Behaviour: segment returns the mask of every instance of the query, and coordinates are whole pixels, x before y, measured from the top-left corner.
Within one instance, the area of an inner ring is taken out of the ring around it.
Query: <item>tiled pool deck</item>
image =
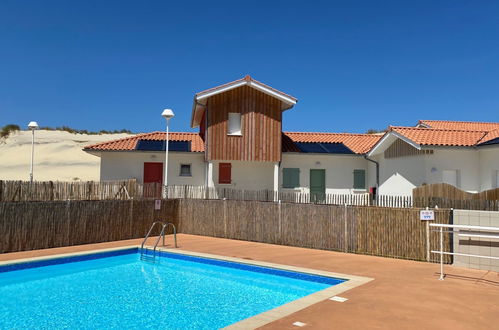
[[[217,255],[318,270],[374,278],[374,280],[340,294],[349,300],[342,303],[329,300],[322,301],[264,326],[263,329],[298,329],[293,323],[300,322],[305,324],[304,328],[328,329],[491,329],[499,325],[499,273],[460,268],[449,266],[444,267],[448,276],[443,282],[438,280],[438,265],[418,262],[291,247],[190,235],[178,234],[179,250]],[[24,252],[0,254],[0,261],[28,258],[133,245],[139,244],[141,240],[122,241]]]

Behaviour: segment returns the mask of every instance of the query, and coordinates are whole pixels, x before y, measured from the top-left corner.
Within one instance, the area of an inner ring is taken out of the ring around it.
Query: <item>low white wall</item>
[[[455,233],[453,242],[454,252],[468,254],[499,257],[499,239],[481,238],[472,238],[460,237]],[[453,223],[457,225],[468,225],[492,227],[499,227],[499,212],[488,211],[454,210],[453,219]],[[499,272],[499,260],[481,258],[464,256],[454,256],[454,260],[453,265],[463,267],[485,270],[489,270]]]
[[[370,182],[367,169],[368,165],[363,156],[355,155],[308,154],[288,153],[283,153],[280,167],[279,178],[279,189],[282,191],[296,191],[309,192],[310,180],[310,169],[326,169],[326,193],[337,194],[346,194],[358,192],[365,192],[369,187],[368,183]],[[300,168],[300,189],[288,189],[282,188],[283,173],[282,168]],[[353,190],[353,183],[354,177],[352,172],[356,169],[361,169],[366,170],[366,190]]]
[[[143,181],[144,162],[159,162],[164,163],[165,153],[145,152],[102,152],[101,156],[100,175],[101,181],[135,179],[142,183]],[[204,185],[205,177],[204,157],[203,153],[193,153],[169,152],[168,177],[168,185]],[[180,176],[180,164],[191,164],[192,177]]]

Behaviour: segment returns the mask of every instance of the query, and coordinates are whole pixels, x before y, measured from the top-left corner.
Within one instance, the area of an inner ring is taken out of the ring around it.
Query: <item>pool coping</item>
[[[260,327],[294,313],[320,302],[374,280],[374,278],[346,274],[286,265],[267,262],[230,257],[204,253],[181,250],[170,248],[158,247],[158,250],[168,252],[181,254],[198,257],[214,259],[225,261],[234,262],[250,265],[296,272],[335,278],[347,280],[346,281],[335,285],[272,309],[234,323],[224,328],[229,330],[246,329],[254,329]]]
[[[172,253],[238,263],[243,264],[283,270],[314,275],[329,277],[346,280],[346,281],[327,288],[280,306],[234,323],[224,328],[229,330],[246,329],[252,329],[260,327],[294,313],[339,294],[367,283],[375,279],[373,278],[346,274],[280,264],[261,261],[244,259],[219,255],[189,251],[172,248],[158,247],[157,250]],[[0,261],[0,266],[17,264],[79,256],[131,249],[136,248],[140,248],[140,245],[128,245],[117,247],[82,251],[35,257],[10,260],[4,261]],[[152,248],[149,245],[145,248]]]

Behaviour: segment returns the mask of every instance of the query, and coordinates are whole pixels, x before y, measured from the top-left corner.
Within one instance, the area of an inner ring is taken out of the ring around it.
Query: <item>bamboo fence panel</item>
[[[0,202],[0,253],[59,247],[144,237],[152,222],[156,220],[168,221],[177,224],[177,200],[162,200],[160,210],[155,210],[153,200],[130,201],[108,200],[106,201],[63,201],[41,202]]]
[[[180,199],[176,200],[161,200],[161,210],[155,210],[155,200],[124,200],[28,202],[0,202],[0,253],[102,242],[144,237],[153,221],[173,222],[177,227],[179,232],[183,233],[310,248],[427,261],[427,232],[433,250],[439,246],[439,233],[427,231],[426,222],[419,220],[419,209],[328,205],[220,200]],[[451,223],[451,209],[437,209],[435,213],[437,223]],[[444,248],[449,252],[452,248],[451,235],[445,235]],[[430,255],[430,261],[438,261],[438,255]],[[446,256],[445,261],[450,262],[452,257]]]
[[[420,209],[323,205],[284,203],[271,203],[251,201],[205,201],[187,200],[180,200],[179,212],[181,233],[194,234],[285,245],[398,258],[427,261],[427,229],[426,222],[420,220]],[[435,209],[436,223],[451,223],[451,209]],[[438,247],[438,233],[428,232],[432,249]],[[453,247],[447,234],[443,245],[448,252]],[[430,255],[430,261],[437,261],[438,256]],[[450,263],[451,257],[446,255],[445,261]]]
[[[444,183],[440,183],[436,184],[424,185],[413,189],[413,198],[423,201],[426,199],[437,198],[445,199],[454,201],[457,200],[482,200],[495,201],[499,200],[499,188],[492,189],[477,193],[472,193],[464,191],[452,185]]]

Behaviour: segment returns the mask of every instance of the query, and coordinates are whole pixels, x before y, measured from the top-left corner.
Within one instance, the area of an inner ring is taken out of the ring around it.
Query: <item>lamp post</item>
[[[174,117],[174,112],[170,109],[164,109],[162,113],[162,118],[163,116],[166,120],[166,133],[165,158],[164,175],[163,196],[163,198],[167,198],[167,192],[168,176],[167,178],[168,172],[168,162],[169,140],[169,120]]]
[[[34,134],[36,129],[38,129],[38,125],[37,122],[33,121],[32,121],[28,124],[28,128],[32,131],[32,142],[31,157],[30,176],[30,183],[34,182],[33,181],[33,172],[34,154]]]

